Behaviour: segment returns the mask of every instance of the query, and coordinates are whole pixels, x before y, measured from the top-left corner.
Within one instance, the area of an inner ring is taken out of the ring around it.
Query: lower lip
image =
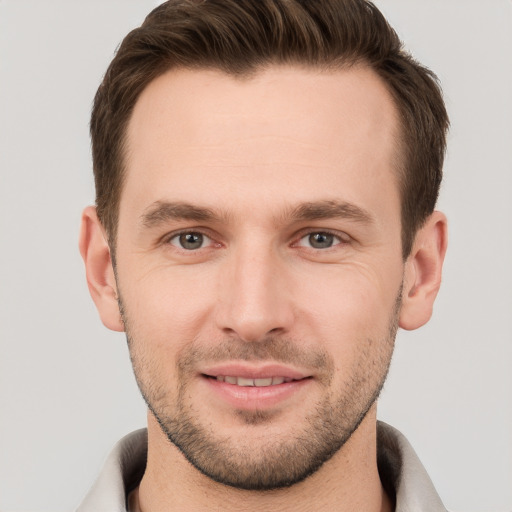
[[[313,381],[309,378],[268,386],[239,386],[207,377],[203,377],[204,381],[214,393],[224,401],[236,408],[242,410],[259,410],[272,408],[291,398],[297,393]]]

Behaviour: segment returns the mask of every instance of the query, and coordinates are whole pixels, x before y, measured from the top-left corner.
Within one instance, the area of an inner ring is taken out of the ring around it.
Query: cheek
[[[366,333],[370,334],[375,328],[378,332],[383,325],[387,325],[395,305],[396,298],[400,285],[400,279],[398,275],[389,282],[383,278],[381,273],[372,272],[366,268],[347,267],[331,268],[327,275],[322,279],[318,278],[304,289],[302,303],[307,306],[309,311],[312,316],[322,320],[322,324],[336,330],[341,334],[348,331],[357,332],[361,337]],[[325,286],[318,286],[318,282],[324,282]]]
[[[120,288],[129,328],[133,338],[139,343],[150,344],[153,350],[160,352],[176,352],[196,337],[200,326],[214,303],[211,296],[212,287],[207,280],[188,271],[183,271],[169,268],[160,270],[152,269],[138,278],[129,278],[123,279],[123,273],[119,275]]]
[[[303,326],[317,342],[323,344],[325,348],[333,357],[338,375],[345,379],[353,372],[355,367],[374,357],[380,359],[379,352],[392,350],[393,340],[390,335],[396,312],[396,301],[400,288],[400,275],[387,275],[394,278],[388,282],[382,279],[381,274],[371,272],[366,268],[345,268],[330,268],[329,279],[322,281],[329,285],[323,287],[311,286],[304,288],[301,303],[307,306],[303,310]]]

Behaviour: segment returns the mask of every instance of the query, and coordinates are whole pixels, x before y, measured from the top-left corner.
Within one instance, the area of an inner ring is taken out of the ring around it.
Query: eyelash
[[[350,237],[344,233],[335,232],[330,230],[322,229],[314,230],[302,231],[299,236],[294,238],[295,241],[291,244],[291,247],[301,247],[307,250],[318,252],[326,252],[341,245],[346,245],[350,243]],[[190,254],[206,248],[207,250],[208,246],[222,247],[221,243],[215,241],[215,240],[211,235],[200,229],[190,229],[173,233],[163,238],[162,242],[165,244],[171,245],[178,250],[183,251]],[[205,247],[191,248],[188,249],[182,246],[180,246],[178,241],[175,245],[172,241],[175,239],[180,239],[178,238],[183,235],[199,235],[209,240],[209,244]],[[301,241],[313,235],[325,235],[330,236],[337,240],[330,246],[322,248],[317,248],[301,244]]]
[[[321,229],[319,230],[310,230],[301,234],[297,241],[291,245],[294,246],[303,247],[310,250],[326,252],[337,247],[341,245],[345,245],[349,243],[349,237],[345,233],[341,233],[328,230]],[[313,235],[325,235],[330,236],[337,240],[333,242],[333,244],[328,247],[322,248],[316,248],[314,247],[301,245],[300,242],[305,239]]]
[[[210,241],[209,245],[212,243],[220,248],[221,244],[216,242],[215,241],[212,236],[200,229],[190,229],[188,230],[184,230],[170,234],[163,239],[163,244],[173,245],[176,249],[190,253],[196,252],[201,249],[203,249],[206,247],[201,247],[197,249],[188,249],[172,243],[173,239],[178,239],[183,235],[199,235]]]

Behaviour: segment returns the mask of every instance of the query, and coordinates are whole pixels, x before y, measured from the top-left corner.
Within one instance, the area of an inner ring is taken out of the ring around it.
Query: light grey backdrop
[[[101,324],[87,292],[82,264],[76,247],[81,207],[94,201],[87,124],[92,97],[119,41],[158,2],[147,0],[0,0],[0,510],[9,511],[63,512],[76,506],[97,474],[111,445],[122,435],[145,424],[145,410],[133,380],[123,336],[107,331]],[[380,0],[379,5],[418,59],[435,70],[443,83],[452,125],[440,207],[449,215],[451,237],[443,285],[432,322],[418,332],[400,333],[394,363],[381,402],[379,416],[405,432],[421,457],[447,506],[455,512],[503,512],[512,510],[512,5],[509,0]]]

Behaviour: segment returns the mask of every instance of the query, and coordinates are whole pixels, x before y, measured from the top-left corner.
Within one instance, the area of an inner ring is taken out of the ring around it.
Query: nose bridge
[[[258,341],[270,333],[284,332],[288,330],[292,322],[293,312],[289,296],[284,262],[279,253],[268,240],[264,242],[260,240],[253,240],[241,241],[231,250],[225,269],[223,281],[220,286],[221,290],[221,299],[219,303],[219,327],[225,332],[236,333],[238,337],[246,341]]]

